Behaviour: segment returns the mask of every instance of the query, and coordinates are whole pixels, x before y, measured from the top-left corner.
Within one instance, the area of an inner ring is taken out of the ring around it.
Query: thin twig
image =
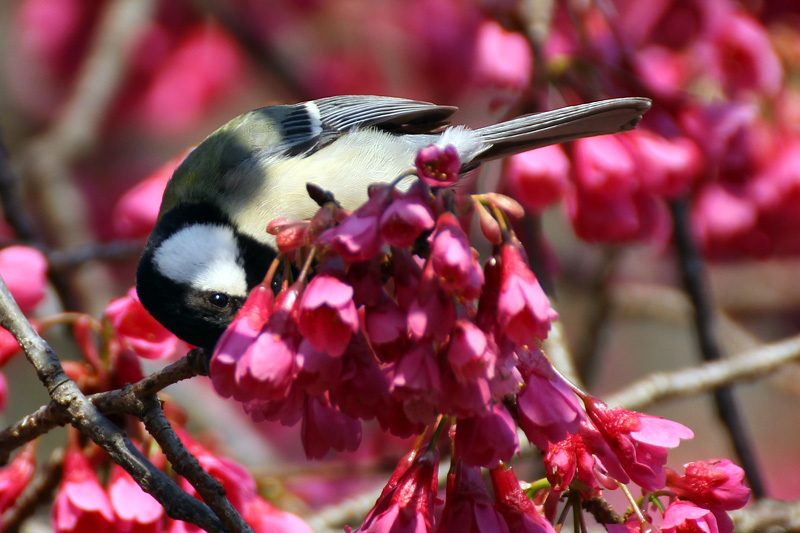
[[[723,353],[716,333],[714,311],[709,288],[706,282],[704,264],[693,238],[689,225],[689,204],[687,198],[670,202],[674,228],[674,241],[684,285],[694,308],[694,320],[700,351],[705,361],[717,361],[723,359]],[[766,491],[763,481],[759,464],[749,431],[731,388],[724,386],[715,389],[713,394],[718,414],[728,432],[735,451],[744,469],[754,497],[758,499],[766,496]]]
[[[644,378],[629,385],[605,398],[609,405],[618,405],[629,409],[640,410],[657,403],[672,399],[697,396],[720,387],[736,383],[756,380],[778,370],[789,363],[800,361],[800,335],[778,342],[762,346],[744,353],[734,358],[729,358],[671,372],[660,372],[651,374]]]
[[[735,527],[736,533],[755,533],[769,531],[800,531],[800,501],[795,500],[789,502],[765,499],[743,509],[731,512]]]
[[[209,531],[226,531],[220,521],[205,504],[187,494],[172,480],[154,466],[130,440],[122,430],[101,414],[65,373],[54,351],[38,334],[25,317],[14,300],[4,281],[0,277],[0,324],[15,337],[56,406],[68,416],[71,424],[98,445],[118,464],[123,467],[142,488],[160,502],[170,517],[192,523]]]
[[[141,399],[148,397],[179,381],[207,373],[204,367],[207,357],[201,349],[194,349],[186,356],[137,382],[122,389],[94,394],[87,398],[102,414],[124,413],[136,415],[141,411]],[[57,427],[71,422],[69,416],[53,400],[0,432],[0,465],[5,464],[14,450]]]
[[[194,456],[188,451],[169,423],[161,408],[160,401],[154,396],[142,400],[143,410],[141,418],[147,430],[154,438],[159,445],[175,471],[189,481],[203,500],[214,512],[220,519],[227,529],[234,532],[246,532],[253,533],[251,528],[227,499],[223,485],[205,471]]]

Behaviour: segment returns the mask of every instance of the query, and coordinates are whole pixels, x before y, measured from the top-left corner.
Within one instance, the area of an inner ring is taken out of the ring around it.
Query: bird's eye
[[[207,301],[213,306],[217,308],[223,309],[229,306],[230,300],[229,296],[221,293],[213,293],[207,297]]]

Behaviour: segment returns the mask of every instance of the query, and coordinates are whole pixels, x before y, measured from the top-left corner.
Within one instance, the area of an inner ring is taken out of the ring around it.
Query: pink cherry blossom
[[[244,516],[245,521],[250,525],[255,533],[314,533],[309,525],[297,515],[279,509],[263,498],[257,496],[251,500],[247,508],[247,512]]]
[[[454,214],[448,212],[443,214],[438,218],[434,232],[429,238],[431,251],[426,268],[426,272],[432,271],[437,283],[446,290],[463,293],[466,298],[476,298],[479,294],[484,282],[483,272],[477,261],[477,253],[471,247],[468,238]]]
[[[183,33],[174,48],[162,60],[142,96],[138,119],[153,132],[172,134],[183,132],[198,122],[221,97],[234,93],[244,76],[245,64],[243,52],[235,40],[218,25],[207,24],[196,24]]]
[[[550,444],[544,458],[546,475],[554,490],[560,492],[566,489],[576,476],[584,488],[588,487],[590,493],[602,487],[614,490],[617,486],[617,482],[628,483],[630,479],[614,453],[598,431],[586,422],[582,422],[577,433],[567,435],[566,439]]]
[[[156,533],[162,529],[165,516],[164,509],[160,503],[142,489],[122,467],[114,465],[107,490],[111,505],[118,520],[115,527],[119,531],[128,531],[132,533],[144,533],[149,532]]]
[[[533,503],[521,488],[518,480],[512,469],[505,465],[500,465],[490,471],[495,499],[495,508],[503,517],[510,531],[517,533],[555,533],[553,525],[540,515]]]
[[[455,308],[452,296],[448,294],[437,284],[430,280],[426,280],[418,286],[421,290],[416,294],[416,298],[411,302],[408,309],[407,320],[408,330],[414,340],[428,339],[433,338],[439,340],[445,339],[452,329],[455,318]]]
[[[299,337],[295,317],[299,288],[294,285],[279,294],[273,312],[269,317],[265,325],[252,342],[248,344],[244,352],[236,363],[234,378],[237,385],[233,393],[234,398],[241,401],[252,399],[271,400],[280,400],[286,397],[296,372],[296,352],[299,342]]]
[[[515,155],[509,158],[503,175],[509,195],[521,203],[528,210],[532,212],[540,211],[560,200],[568,186],[568,178],[570,170],[570,163],[561,146],[553,145]]]
[[[115,234],[120,237],[127,238],[135,238],[146,237],[152,231],[157,219],[161,202],[167,183],[175,170],[190,152],[187,150],[166,162],[123,195],[114,207],[112,215],[112,222]]]
[[[696,506],[692,503],[679,500],[675,500],[666,508],[660,530],[665,533],[733,533],[733,521],[723,512],[716,512]]]
[[[667,486],[680,497],[690,501],[701,507],[715,511],[730,511],[744,507],[750,497],[750,489],[744,485],[744,470],[727,459],[713,459],[715,460],[691,462],[685,465],[685,472],[683,476],[667,468]]]
[[[402,459],[374,506],[367,515],[363,523],[358,529],[357,533],[428,533],[434,531],[434,506],[437,487],[437,472],[439,457],[438,451],[433,450],[422,453],[411,454]]]
[[[392,397],[403,402],[404,411],[412,422],[432,423],[436,414],[436,406],[439,400],[442,388],[440,371],[435,358],[432,347],[428,344],[423,343],[414,347],[400,358],[394,370],[394,376],[391,386]]]
[[[301,431],[303,446],[307,457],[311,459],[322,459],[330,449],[341,451],[355,451],[360,444],[362,433],[361,420],[345,414],[336,406],[332,405],[328,399],[324,397],[309,396],[306,400]]]
[[[495,373],[495,363],[496,355],[493,351],[484,332],[471,322],[463,319],[457,321],[453,329],[447,351],[447,360],[456,378],[462,381],[469,381],[481,378],[492,378]]]
[[[36,466],[36,457],[34,445],[28,444],[6,465],[0,469],[0,513],[4,512],[12,506],[31,480],[33,476]]]
[[[0,412],[4,411],[7,405],[8,395],[8,383],[6,378],[4,374],[0,371]]]
[[[379,232],[379,223],[380,217],[392,200],[392,191],[388,185],[379,185],[374,188],[368,201],[351,214],[339,225],[324,231],[318,238],[319,243],[328,245],[345,260],[349,262],[365,261],[377,255],[382,244]]]
[[[115,519],[111,503],[104,489],[100,484],[96,474],[92,469],[86,457],[80,450],[71,449],[66,452],[64,463],[64,471],[63,478],[53,505],[52,518],[52,525],[55,532],[60,533],[80,533],[88,531],[95,533],[110,533],[115,530]]]
[[[578,398],[565,382],[554,371],[541,352],[532,350],[522,350],[520,354],[522,370],[525,381],[525,386],[516,398],[519,412],[519,424],[529,440],[541,450],[547,450],[549,443],[555,443],[564,439],[568,433],[577,433],[581,419],[585,418]]]
[[[431,145],[419,150],[415,160],[415,165],[419,176],[422,181],[428,185],[434,187],[446,187],[455,184],[458,180],[459,173],[461,165],[459,155],[456,149],[453,145],[446,145],[444,148],[436,145]]]
[[[666,479],[665,465],[667,458],[667,449],[677,447],[681,439],[691,439],[694,435],[690,429],[676,422],[619,408],[609,409],[600,401],[592,399],[584,401],[588,416],[616,455],[631,480],[646,490],[653,491],[664,487]]]
[[[4,328],[0,327],[0,367],[6,364],[13,356],[19,352],[21,348],[13,335]]]
[[[189,435],[187,431],[179,427],[174,427],[175,431],[188,450],[198,461],[205,471],[219,481],[225,489],[226,496],[231,503],[240,513],[245,514],[250,503],[257,495],[255,479],[243,465],[229,458],[217,454],[201,445]],[[180,486],[191,495],[197,496],[197,492],[185,478],[180,478]]]
[[[354,291],[352,287],[332,275],[321,273],[313,278],[303,293],[299,305],[299,332],[319,351],[325,351],[333,356],[341,356],[348,344],[353,333],[357,331],[359,323],[353,298]]]
[[[42,252],[29,246],[15,245],[0,250],[0,275],[23,312],[30,313],[44,297],[46,284],[47,260]]]
[[[146,359],[160,359],[172,356],[186,345],[154,319],[140,302],[135,288],[131,288],[126,296],[113,300],[104,311],[105,318],[109,320],[118,339],[122,346],[133,351],[139,356]]]
[[[478,30],[476,45],[476,55],[473,66],[473,74],[478,84],[521,90],[529,86],[533,67],[533,54],[527,39],[520,33],[506,31],[498,22],[491,20],[485,20]]]
[[[301,387],[306,392],[311,395],[321,395],[330,390],[337,387],[343,366],[342,356],[332,356],[328,352],[316,350],[307,339],[303,339],[298,346],[296,357],[297,373],[293,386]]]
[[[745,13],[738,10],[719,14],[713,20],[713,28],[709,40],[702,49],[705,54],[704,64],[708,72],[718,80],[725,91],[734,96],[740,96],[742,92],[753,91],[761,93],[767,96],[773,96],[780,89],[783,78],[783,69],[764,25]]]
[[[421,192],[420,187],[416,186],[406,194],[396,199],[389,205],[380,218],[380,228],[381,234],[385,241],[392,246],[401,248],[411,246],[422,233],[433,228],[435,223],[431,209],[427,204],[425,194],[429,194],[426,189]]]
[[[458,417],[471,417],[483,413],[487,413],[490,409],[493,396],[488,380],[482,378],[466,381],[459,380],[452,372],[445,372],[442,378],[442,396],[441,401],[442,411]]]
[[[494,468],[501,462],[509,462],[513,456],[519,452],[519,442],[516,430],[516,425],[510,414],[503,406],[495,404],[491,406],[489,412],[478,414],[469,418],[459,418],[457,423],[454,444],[455,448],[454,456],[463,460],[469,465]]]
[[[545,339],[550,328],[550,323],[557,319],[557,314],[551,307],[548,299],[535,277],[523,260],[517,247],[511,244],[504,244],[501,249],[501,275],[497,314],[497,321],[501,330],[509,339],[521,345],[532,345],[538,340]]]
[[[209,375],[217,392],[224,397],[231,397],[236,391],[235,373],[236,365],[239,360],[260,333],[272,311],[273,303],[273,290],[268,286],[260,284],[251,291],[242,307],[232,322],[224,332],[216,344],[209,365]]]
[[[438,528],[439,533],[481,533],[490,531],[496,533],[508,533],[509,529],[503,517],[494,507],[481,475],[481,468],[467,465],[464,461],[455,459],[452,464],[451,471],[448,475],[448,487],[445,504],[442,514],[442,521]]]
[[[366,331],[371,343],[379,345],[389,343],[399,339],[404,335],[407,329],[406,316],[396,303],[384,293],[380,301],[376,306],[367,308],[365,314]]]

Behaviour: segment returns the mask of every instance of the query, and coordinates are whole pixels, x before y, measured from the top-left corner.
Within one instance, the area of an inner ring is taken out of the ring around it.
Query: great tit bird
[[[312,217],[319,207],[308,195],[305,184],[312,183],[332,193],[343,207],[352,210],[367,200],[367,187],[372,182],[390,182],[413,166],[417,152],[428,145],[454,145],[460,156],[462,175],[485,162],[547,145],[593,136],[632,130],[651,104],[647,98],[619,98],[522,116],[508,121],[474,130],[464,126],[444,127],[447,119],[457,108],[398,98],[373,96],[337,96],[297,104],[263,107],[240,115],[215,131],[193,150],[175,171],[165,191],[157,222],[139,262],[136,281],[139,298],[146,309],[169,330],[188,343],[211,350],[254,286],[260,283],[277,252],[273,237],[266,232],[267,223],[280,217],[296,220]]]

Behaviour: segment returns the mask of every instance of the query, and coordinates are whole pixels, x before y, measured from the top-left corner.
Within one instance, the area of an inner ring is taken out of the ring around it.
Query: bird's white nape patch
[[[194,224],[181,229],[162,242],[155,252],[153,258],[157,270],[174,281],[187,284],[199,290],[224,293],[229,295],[247,297],[246,273],[243,267],[235,235],[231,228],[215,224]]]
[[[311,118],[311,135],[315,137],[322,133],[322,127],[321,114],[317,105],[310,101],[304,104],[309,117]]]

